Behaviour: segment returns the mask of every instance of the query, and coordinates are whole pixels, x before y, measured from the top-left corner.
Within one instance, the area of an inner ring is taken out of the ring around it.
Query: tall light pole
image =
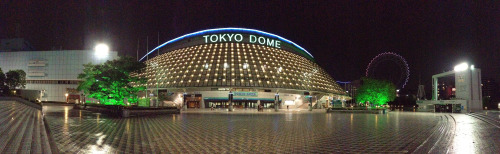
[[[108,57],[109,53],[109,47],[108,45],[103,43],[101,43],[97,44],[94,48],[94,54],[96,58],[96,64],[97,64],[99,59],[104,59]],[[96,81],[97,82],[98,82],[97,78]]]
[[[455,72],[464,72],[466,73],[467,77],[463,77],[468,80],[466,81],[461,81],[463,82],[467,82],[469,85],[468,89],[469,91],[470,89],[469,94],[467,101],[466,107],[469,113],[471,110],[471,105],[473,96],[472,83],[472,71],[468,69],[469,67],[468,63],[465,63],[465,62],[455,66],[454,69]],[[466,70],[468,72],[465,72]],[[462,97],[461,95],[460,97]]]
[[[232,111],[231,112],[235,109],[233,109],[232,101],[233,99],[233,95],[232,91],[229,91],[228,98],[229,104],[228,111]]]
[[[279,95],[278,91],[275,95],[274,107],[276,112],[279,111],[278,102],[279,104]]]

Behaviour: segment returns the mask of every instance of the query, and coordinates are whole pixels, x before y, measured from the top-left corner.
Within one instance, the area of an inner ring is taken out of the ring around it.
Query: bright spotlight
[[[454,68],[454,71],[458,72],[463,71],[468,69],[468,64],[466,63],[462,63],[458,65],[457,64]]]
[[[95,50],[95,55],[99,58],[103,58],[107,57],[109,52],[109,49],[108,45],[104,44],[100,44],[96,45],[96,46],[94,50]]]

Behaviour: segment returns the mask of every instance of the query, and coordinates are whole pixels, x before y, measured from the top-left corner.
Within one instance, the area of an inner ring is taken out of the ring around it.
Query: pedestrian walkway
[[[442,150],[440,145],[448,146],[452,138],[439,136],[439,132],[444,132],[450,122],[444,120],[446,114],[393,112],[386,114],[325,113],[320,110],[310,111],[281,111],[276,113],[270,109],[269,114],[255,113],[251,110],[247,111],[251,114],[238,114],[238,110],[228,114],[192,114],[186,113],[146,117],[116,118],[81,110],[73,110],[69,107],[61,107],[52,106],[44,108],[49,125],[59,149],[64,153],[94,153],[98,152],[111,153],[411,153],[421,147],[419,151]],[[196,111],[192,110],[187,112],[199,113],[210,112],[223,112],[204,109]],[[426,141],[431,144],[422,144]],[[438,144],[442,142],[446,144]]]
[[[14,101],[0,101],[0,153],[52,153],[49,143],[49,138],[45,129],[43,120],[43,116],[41,111],[33,107],[28,106],[22,103]]]
[[[386,114],[326,113],[322,110],[281,110],[277,112],[271,109],[260,112],[242,109],[231,112],[222,110],[198,109],[192,109],[179,114],[125,118],[109,117],[105,115],[82,110],[73,110],[71,106],[43,106],[46,121],[50,131],[57,151],[63,153],[500,153],[500,130],[497,126],[500,112],[464,114],[410,112],[390,112]],[[41,112],[20,103],[0,101],[0,153],[51,153],[48,137],[45,132]]]
[[[257,109],[247,108],[236,108],[232,111],[230,111],[226,108],[216,108],[212,110],[212,109],[208,108],[200,109],[189,108],[186,110],[181,110],[181,113],[198,114],[288,114],[292,113],[296,114],[300,114],[321,113],[326,113],[326,109],[312,109],[314,110],[310,111],[307,109],[280,109],[276,112],[275,109],[264,109],[261,111],[257,111]]]

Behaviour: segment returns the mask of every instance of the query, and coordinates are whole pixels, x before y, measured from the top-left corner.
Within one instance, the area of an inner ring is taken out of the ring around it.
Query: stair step
[[[0,101],[0,153],[52,153],[47,134],[44,127],[42,116],[42,112],[38,109],[24,104],[19,102],[13,101]]]

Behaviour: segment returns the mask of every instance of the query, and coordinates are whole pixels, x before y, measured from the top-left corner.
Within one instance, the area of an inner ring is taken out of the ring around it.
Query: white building
[[[70,100],[79,99],[79,94],[76,90],[78,83],[78,74],[82,73],[83,68],[83,64],[92,63],[103,63],[108,60],[118,59],[117,51],[110,51],[108,55],[102,56],[95,55],[93,50],[60,50],[58,51],[26,51],[4,52],[0,51],[0,68],[5,72],[12,70],[20,69],[26,71],[26,89],[35,90],[39,90],[41,93],[41,101],[52,101],[65,102]]]
[[[455,66],[454,71],[451,71],[438,74],[432,76],[433,86],[432,100],[424,101],[416,101],[419,105],[419,110],[423,111],[448,112],[457,112],[459,111],[463,113],[471,112],[475,112],[483,110],[482,102],[481,75],[481,70],[471,65],[470,66],[466,63],[462,63],[462,64]],[[455,85],[456,89],[455,93],[457,97],[452,100],[438,100],[438,78],[446,77],[449,76],[454,76],[455,80]]]

